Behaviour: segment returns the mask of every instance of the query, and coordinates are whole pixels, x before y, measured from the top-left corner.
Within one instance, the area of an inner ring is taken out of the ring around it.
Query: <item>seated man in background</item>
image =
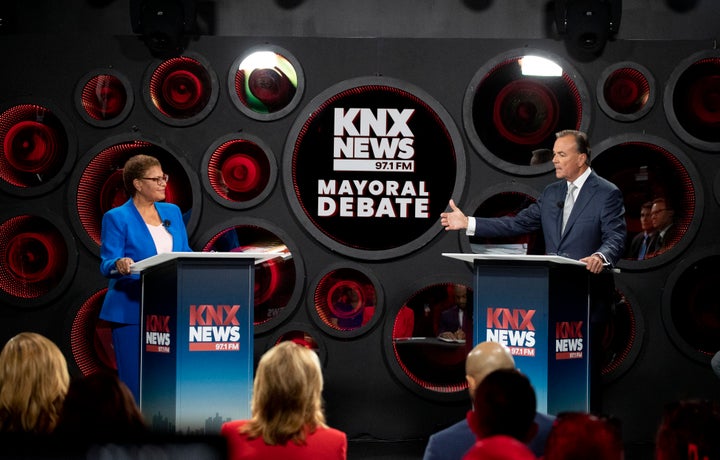
[[[472,401],[476,389],[486,376],[495,370],[504,369],[515,369],[515,362],[510,352],[504,345],[494,342],[482,342],[475,346],[468,355],[466,359],[466,378],[468,382],[468,389]],[[424,460],[459,460],[475,443],[476,439],[466,419],[430,436],[424,455]],[[538,458],[543,455],[545,442],[553,422],[553,417],[542,414],[536,412],[534,420],[538,428],[536,436],[530,441],[529,446]]]

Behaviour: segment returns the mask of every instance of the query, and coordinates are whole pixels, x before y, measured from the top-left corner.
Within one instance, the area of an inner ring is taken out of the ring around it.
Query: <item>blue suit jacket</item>
[[[430,436],[424,453],[423,460],[460,460],[469,449],[474,445],[477,440],[466,419]],[[539,458],[544,454],[545,444],[555,418],[551,416],[539,413],[536,413],[535,422],[538,426],[538,431],[536,435],[528,445],[535,455]]]
[[[116,273],[116,261],[123,257],[129,257],[137,262],[157,254],[155,244],[144,220],[130,199],[124,204],[110,210],[103,216],[101,235],[101,273],[110,279],[107,292],[100,314],[100,318],[108,321],[125,324],[140,324],[140,277],[136,274],[122,276]],[[179,207],[170,203],[157,202],[155,205],[161,220],[169,223],[167,229],[173,238],[173,252],[190,252],[186,230]]]
[[[626,228],[624,204],[621,191],[614,185],[592,171],[579,193],[568,220],[565,232],[561,234],[563,204],[567,193],[567,180],[557,181],[547,186],[537,201],[515,215],[495,218],[476,218],[475,235],[481,237],[494,237],[519,235],[542,229],[545,241],[546,253],[559,255],[578,260],[600,251],[613,266],[622,257],[626,238]]]

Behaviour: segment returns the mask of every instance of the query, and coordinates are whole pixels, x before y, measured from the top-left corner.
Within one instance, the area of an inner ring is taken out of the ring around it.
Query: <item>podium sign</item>
[[[516,367],[530,379],[536,393],[539,412],[554,414],[565,411],[589,411],[589,365],[590,361],[588,277],[584,263],[558,256],[450,254],[442,255],[474,263],[474,286],[473,335],[474,345],[483,341],[494,341],[506,345],[514,356]]]
[[[268,260],[269,254],[227,253],[166,253],[133,264],[132,270],[141,272],[142,287],[140,407],[147,422],[153,430],[191,434],[218,434],[222,423],[228,420],[249,418],[253,379],[253,350],[254,266],[257,260]]]

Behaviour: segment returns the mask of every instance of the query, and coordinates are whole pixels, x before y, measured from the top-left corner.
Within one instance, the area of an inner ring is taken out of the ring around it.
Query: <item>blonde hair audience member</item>
[[[22,332],[10,339],[0,353],[0,432],[11,432],[37,434],[51,434],[58,421],[60,412],[69,384],[69,374],[65,357],[57,346],[50,340],[40,334],[29,332]]]
[[[290,341],[285,341],[274,346],[263,355],[258,365],[254,382],[251,409],[251,419],[246,421],[232,421],[224,424],[221,431],[228,441],[229,459],[234,460],[247,459],[280,460],[307,459],[346,460],[347,440],[345,433],[327,426],[322,406],[323,377],[318,356],[314,351]]]

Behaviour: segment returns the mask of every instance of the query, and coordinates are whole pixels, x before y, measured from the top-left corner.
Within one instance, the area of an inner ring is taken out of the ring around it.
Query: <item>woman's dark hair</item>
[[[126,191],[132,198],[137,192],[133,183],[135,179],[139,179],[144,177],[148,169],[154,166],[161,166],[161,165],[158,159],[148,155],[140,154],[132,157],[127,160],[123,168],[123,180]]]

